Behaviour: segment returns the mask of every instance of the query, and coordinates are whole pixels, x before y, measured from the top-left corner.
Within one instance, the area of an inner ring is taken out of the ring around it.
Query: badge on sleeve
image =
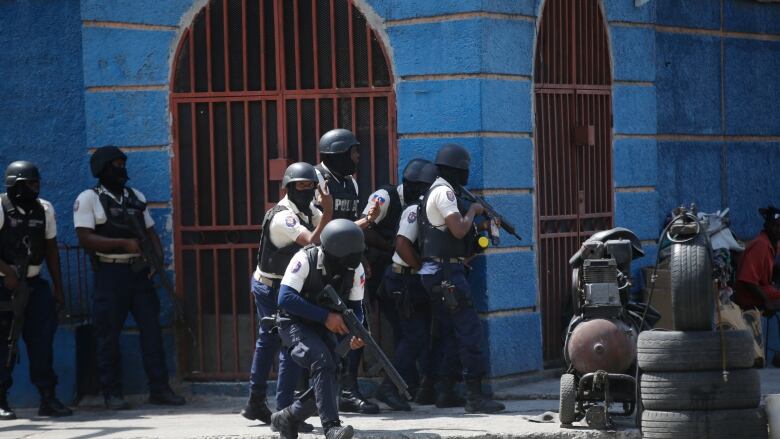
[[[79,200],[77,198],[74,203],[73,210],[75,212],[77,212],[79,208],[80,204]]]
[[[296,261],[296,262],[292,270],[292,273],[298,273],[302,266],[302,265],[301,261]]]
[[[454,193],[450,190],[449,189],[446,193],[447,198],[450,202],[454,202],[455,201],[455,197]]]
[[[364,287],[365,283],[365,273],[361,273],[360,278],[360,283],[361,287]]]
[[[378,203],[380,206],[385,204],[386,201],[385,197],[383,197],[378,194],[374,194],[371,201],[374,203]]]
[[[417,216],[417,212],[413,211],[410,211],[407,218],[408,223],[412,224],[413,223],[416,221]]]
[[[292,228],[297,224],[297,220],[294,215],[288,215],[285,220],[285,225],[286,223],[287,227]]]

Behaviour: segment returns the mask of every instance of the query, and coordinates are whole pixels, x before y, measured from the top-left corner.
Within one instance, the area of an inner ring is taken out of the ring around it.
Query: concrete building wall
[[[655,256],[654,240],[670,207],[695,201],[704,211],[731,206],[734,229],[741,237],[753,236],[761,225],[755,208],[770,201],[780,205],[778,186],[772,172],[780,153],[780,67],[780,6],[747,0],[652,0],[638,8],[633,0],[602,0],[602,7],[608,24],[613,74],[615,224],[633,229],[644,241],[648,255],[636,265],[651,264]],[[355,0],[373,28],[382,36],[390,59],[396,87],[399,165],[417,156],[431,157],[443,142],[460,142],[473,154],[472,186],[486,188],[488,200],[516,222],[523,241],[504,236],[501,246],[476,259],[472,281],[478,294],[475,301],[484,321],[492,377],[505,377],[541,369],[542,362],[534,220],[533,60],[538,20],[545,2],[541,0]],[[61,215],[61,235],[74,241],[66,213],[76,192],[93,181],[86,172],[88,149],[111,143],[128,150],[131,182],[146,193],[167,249],[171,252],[171,127],[168,103],[170,68],[178,39],[205,0],[85,0],[69,3],[69,13],[57,9],[55,24],[67,30],[67,38],[36,44],[42,33],[30,30],[43,22],[30,19],[24,27],[0,12],[0,34],[28,50],[28,68],[7,72],[17,81],[29,81],[27,88],[3,84],[18,102],[30,102],[26,94],[43,83],[52,90],[44,94],[62,99],[62,88],[52,84],[51,77],[33,77],[28,72],[43,56],[68,57],[68,101],[80,109],[68,114],[76,124],[53,132],[68,133],[72,157],[61,153],[63,145],[52,142],[40,148],[68,170],[58,174],[68,181],[55,196]],[[23,133],[0,127],[0,157],[5,157]],[[2,116],[19,126],[42,123],[40,113],[6,113]],[[42,15],[53,14],[45,2],[28,1],[3,8],[39,8]],[[170,306],[162,311],[170,322]]]

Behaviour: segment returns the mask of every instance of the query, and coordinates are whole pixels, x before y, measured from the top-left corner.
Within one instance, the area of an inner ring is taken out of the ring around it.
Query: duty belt
[[[128,264],[132,264],[139,259],[139,257],[121,258],[113,258],[102,256],[98,256],[98,261],[105,263]]]
[[[444,258],[438,257],[434,257],[430,259],[432,260],[441,263],[452,263],[463,264],[465,260],[466,259],[462,257]]]
[[[411,267],[406,267],[401,265],[397,263],[393,263],[391,267],[392,272],[399,274],[405,274],[403,275],[413,274],[417,274],[418,270],[415,269]]]
[[[257,271],[253,274],[254,279],[258,281],[271,288],[278,288],[278,285],[281,281],[281,279],[275,279],[267,277],[262,275]]]

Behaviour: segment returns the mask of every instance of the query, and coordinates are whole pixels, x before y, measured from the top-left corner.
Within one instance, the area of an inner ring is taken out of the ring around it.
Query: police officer
[[[337,341],[337,334],[347,334],[348,330],[340,314],[332,312],[320,306],[320,294],[324,287],[330,283],[359,319],[363,318],[362,305],[365,277],[361,261],[364,249],[363,234],[360,228],[352,222],[344,219],[336,219],[327,224],[321,234],[321,245],[305,247],[295,255],[288,266],[281,283],[278,303],[284,316],[289,316],[289,320],[282,322],[279,329],[283,344],[287,346],[294,361],[308,371],[312,390],[307,392],[289,407],[272,415],[272,424],[279,430],[281,439],[293,439],[297,437],[298,425],[318,411],[327,439],[350,439],[353,435],[352,426],[342,426],[339,420],[337,370],[340,361],[334,351]],[[362,346],[362,340],[352,337],[350,346],[354,349]]]
[[[0,301],[8,304],[19,284],[18,265],[24,258],[28,265],[26,276],[29,293],[22,331],[29,359],[29,371],[32,383],[38,388],[41,398],[38,415],[59,417],[72,415],[72,411],[61,403],[55,396],[57,377],[53,369],[53,340],[57,325],[56,303],[62,305],[63,297],[56,232],[56,224],[54,208],[49,202],[38,198],[40,187],[40,176],[37,167],[29,161],[15,161],[8,166],[5,173],[6,193],[0,195],[0,275],[3,279],[0,289]],[[1,312],[0,317],[0,420],[16,419],[15,412],[8,406],[7,393],[12,384],[12,373],[18,352],[14,354],[11,367],[5,367],[9,356],[7,339],[13,318],[13,312]],[[40,276],[41,265],[45,261],[54,285],[54,296],[47,281]]]
[[[405,168],[403,176],[403,191],[406,200],[410,201],[403,211],[396,216],[397,224],[393,229],[396,250],[392,257],[392,264],[384,271],[384,290],[390,300],[384,308],[386,315],[394,313],[398,319],[399,332],[396,338],[394,365],[411,389],[416,388],[419,382],[417,367],[418,360],[423,376],[423,385],[418,391],[415,400],[424,403],[427,398],[422,395],[427,391],[430,395],[433,391],[432,371],[428,368],[431,363],[427,357],[431,324],[430,300],[421,283],[418,271],[421,267],[421,260],[417,246],[418,230],[417,220],[420,198],[435,180],[438,172],[436,166],[427,160],[415,159]],[[410,410],[410,406],[398,393],[395,387],[389,379],[385,378],[377,391],[376,397],[395,410]]]
[[[286,169],[282,182],[287,192],[277,205],[267,212],[263,220],[257,267],[251,279],[251,290],[254,296],[259,321],[264,317],[269,317],[277,312],[278,288],[287,266],[295,253],[306,245],[319,242],[321,231],[332,217],[333,205],[331,196],[326,192],[320,194],[324,211],[320,212],[313,204],[318,178],[314,167],[307,163],[299,162],[291,165]],[[271,413],[266,404],[267,379],[275,356],[279,353],[279,363],[277,383],[276,406],[278,411],[292,404],[294,391],[300,375],[300,368],[294,363],[286,350],[279,351],[280,345],[279,337],[261,324],[251,368],[249,402],[240,414],[245,418],[270,423]],[[307,424],[301,431],[314,429]]]
[[[476,202],[466,208],[459,191],[468,181],[470,162],[470,155],[466,149],[457,144],[445,144],[438,151],[435,162],[439,171],[439,176],[426,194],[422,201],[418,219],[423,263],[420,273],[424,287],[431,297],[440,331],[441,366],[439,374],[442,380],[441,389],[450,393],[458,374],[450,366],[459,357],[462,367],[462,375],[466,383],[466,401],[465,408],[467,412],[495,413],[504,409],[503,405],[492,400],[482,392],[482,380],[486,367],[486,359],[482,344],[482,327],[478,316],[473,306],[470,286],[465,275],[464,260],[472,254],[476,237],[475,216],[482,214],[485,208]]]
[[[363,218],[358,218],[359,195],[358,190],[358,184],[353,175],[356,171],[360,156],[358,151],[359,143],[354,134],[349,130],[338,128],[326,132],[319,141],[319,150],[322,161],[317,167],[321,187],[327,187],[333,198],[334,210],[333,219],[347,219],[355,222],[362,229],[366,229],[375,219],[375,215],[368,215]],[[360,393],[357,382],[357,376],[362,350],[358,350],[349,354],[347,361],[348,365],[342,377],[341,386],[340,408],[342,411],[369,414],[379,413],[379,406],[369,401]],[[367,208],[376,210],[379,206],[377,202],[372,205],[370,203]],[[367,275],[371,277],[370,265],[366,265]]]
[[[99,181],[98,185],[81,193],[74,203],[74,223],[80,246],[95,254],[95,287],[93,301],[93,317],[96,328],[99,377],[107,409],[116,410],[128,409],[129,405],[123,398],[119,340],[128,312],[132,313],[139,329],[144,368],[149,381],[149,403],[164,405],[182,405],[186,401],[170,389],[159,320],[160,303],[147,268],[139,271],[133,270],[133,264],[140,256],[141,250],[136,229],[143,224],[147,239],[153,243],[156,251],[162,255],[159,238],[154,229],[154,222],[147,209],[144,195],[138,190],[127,187],[126,155],[117,147],[106,146],[97,149],[92,155],[90,161],[91,172]]]

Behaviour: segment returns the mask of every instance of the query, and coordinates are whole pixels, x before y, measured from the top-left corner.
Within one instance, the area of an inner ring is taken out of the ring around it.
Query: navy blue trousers
[[[439,332],[438,346],[436,351],[439,358],[438,369],[438,377],[455,379],[461,376],[460,370],[452,365],[457,364],[459,359],[462,368],[462,377],[466,379],[479,378],[485,375],[486,367],[486,356],[483,347],[483,335],[481,323],[474,307],[470,305],[460,307],[454,313],[447,308],[442,300],[438,300],[432,292],[432,287],[441,283],[443,276],[443,272],[440,265],[434,274],[421,274],[423,286],[433,299],[434,317],[437,321]],[[450,264],[451,281],[460,295],[471,298],[471,289],[465,274],[465,270],[463,264]]]
[[[404,274],[394,273],[389,266],[385,273],[385,287],[389,292],[398,291],[404,291],[411,296],[411,313],[405,315],[396,311],[399,324],[399,330],[395,343],[395,350],[393,362],[395,367],[409,386],[416,387],[419,383],[419,375],[430,376],[435,375],[435,371],[431,370],[430,347],[431,315],[430,299],[420,280],[420,276],[416,274]],[[395,309],[396,303],[392,304]]]
[[[93,302],[93,316],[97,337],[97,347],[99,378],[104,395],[122,396],[122,365],[119,341],[128,313],[132,313],[139,330],[143,364],[147,376],[150,392],[156,392],[166,389],[168,385],[168,374],[159,319],[160,308],[159,299],[151,281],[148,277],[149,271],[145,269],[135,274],[131,269],[130,264],[100,263],[96,267],[96,278]]]
[[[294,399],[294,392],[302,371],[300,367],[293,361],[287,349],[280,349],[281,343],[279,335],[266,331],[260,326],[251,368],[250,381],[250,389],[252,393],[265,395],[267,388],[267,381],[275,356],[279,355],[279,367],[277,380],[276,409],[281,410],[291,405]],[[277,312],[277,290],[264,284],[253,277],[251,281],[251,290],[254,297],[259,324],[261,318],[271,316]]]
[[[53,341],[57,326],[57,318],[56,305],[48,282],[39,276],[27,279],[30,295],[25,314],[24,324],[21,336],[25,342],[29,363],[29,371],[32,383],[39,388],[53,388],[57,383],[57,377],[53,369]],[[10,368],[6,366],[8,355],[8,345],[7,340],[13,316],[12,312],[2,312],[0,316],[0,388],[7,389],[11,387],[14,362]],[[11,291],[5,288],[0,277],[0,300],[6,301],[11,299]]]

